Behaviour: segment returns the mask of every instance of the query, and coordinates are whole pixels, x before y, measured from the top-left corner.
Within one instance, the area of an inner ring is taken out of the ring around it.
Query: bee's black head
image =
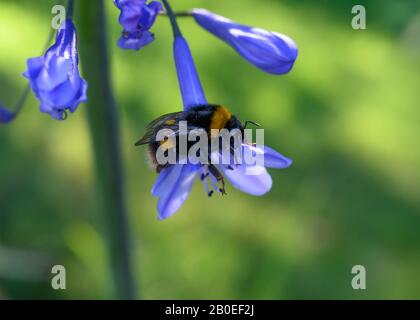
[[[230,130],[237,129],[241,129],[239,130],[243,131],[244,127],[240,121],[236,116],[232,115],[230,119],[229,120],[226,125],[226,129]]]

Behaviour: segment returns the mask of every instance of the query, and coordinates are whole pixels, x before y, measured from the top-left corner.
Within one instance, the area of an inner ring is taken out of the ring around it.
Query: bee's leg
[[[159,165],[161,164],[156,164],[156,171],[158,174],[164,169],[170,166],[169,164]]]
[[[220,182],[222,186],[219,190],[222,194],[222,195],[226,195],[224,178],[223,176],[218,169],[213,165],[211,164],[207,167],[209,168],[209,172],[215,177],[218,182]]]
[[[166,166],[158,165],[156,167],[156,173],[159,174],[160,174],[160,173],[165,167]]]
[[[200,179],[204,184],[208,197],[210,197],[213,195],[214,191],[209,189],[209,183],[208,179],[210,174],[208,171],[208,167],[205,165],[204,167],[203,165],[203,170],[200,176]]]
[[[200,180],[203,181],[209,176],[209,173],[207,169],[207,166],[203,166],[203,172],[200,177]]]

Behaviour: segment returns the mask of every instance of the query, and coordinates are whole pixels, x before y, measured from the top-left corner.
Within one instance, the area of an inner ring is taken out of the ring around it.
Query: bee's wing
[[[148,130],[145,134],[140,140],[136,142],[135,146],[138,146],[148,144],[152,142],[155,138],[155,131],[153,130]]]
[[[178,123],[184,112],[174,112],[176,113],[171,113],[163,115],[157,118],[151,122],[147,125],[147,129],[151,129],[158,128],[166,127],[169,123],[171,124]]]
[[[147,127],[147,131],[145,134],[135,145],[138,146],[151,143],[156,142],[156,135],[159,130],[164,129],[170,129],[174,131],[178,136],[179,130],[178,123],[182,118],[183,112],[175,112],[177,113],[172,113],[164,115],[156,119],[149,123]]]

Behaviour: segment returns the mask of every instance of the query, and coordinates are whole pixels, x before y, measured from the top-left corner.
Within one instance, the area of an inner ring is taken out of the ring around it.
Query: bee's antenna
[[[245,123],[244,129],[246,129],[249,123],[250,124],[255,125],[255,126],[260,127],[261,127],[261,125],[255,122],[249,120],[248,119]]]

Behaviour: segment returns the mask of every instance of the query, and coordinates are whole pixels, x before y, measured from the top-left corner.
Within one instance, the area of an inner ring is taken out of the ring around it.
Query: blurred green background
[[[115,44],[121,31],[117,22],[118,11],[109,0],[107,10],[113,79],[121,120],[128,209],[133,243],[134,271],[141,297],[149,299],[343,299],[420,298],[420,107],[420,1],[333,1],[251,0],[231,1],[179,0],[171,2],[175,10],[204,7],[237,21],[287,34],[297,42],[301,53],[290,75],[279,77],[264,74],[238,57],[234,51],[186,18],[179,22],[190,43],[209,101],[226,105],[242,119],[252,119],[264,125],[266,143],[295,160],[288,170],[271,171],[274,183],[272,192],[263,197],[252,197],[228,187],[228,196],[208,199],[199,183],[181,210],[173,217],[163,222],[157,220],[156,201],[149,192],[157,175],[146,164],[144,150],[133,147],[148,122],[159,115],[180,109],[182,105],[172,58],[172,36],[167,18],[159,18],[154,28],[157,40],[139,53],[122,51]],[[95,178],[85,104],[65,122],[56,122],[38,111],[38,104],[32,95],[15,123],[0,127],[0,299],[42,298],[71,299],[113,298],[104,227],[95,192]],[[40,55],[50,30],[51,8],[57,1],[0,0],[0,101],[9,106],[14,105],[26,83],[22,76],[27,58]],[[51,267],[57,263],[67,268],[67,290],[55,291],[50,287]],[[367,291],[354,291],[351,286],[351,267],[359,263],[367,268]],[[367,30],[357,31],[351,28],[351,7],[363,3],[367,10]]]

